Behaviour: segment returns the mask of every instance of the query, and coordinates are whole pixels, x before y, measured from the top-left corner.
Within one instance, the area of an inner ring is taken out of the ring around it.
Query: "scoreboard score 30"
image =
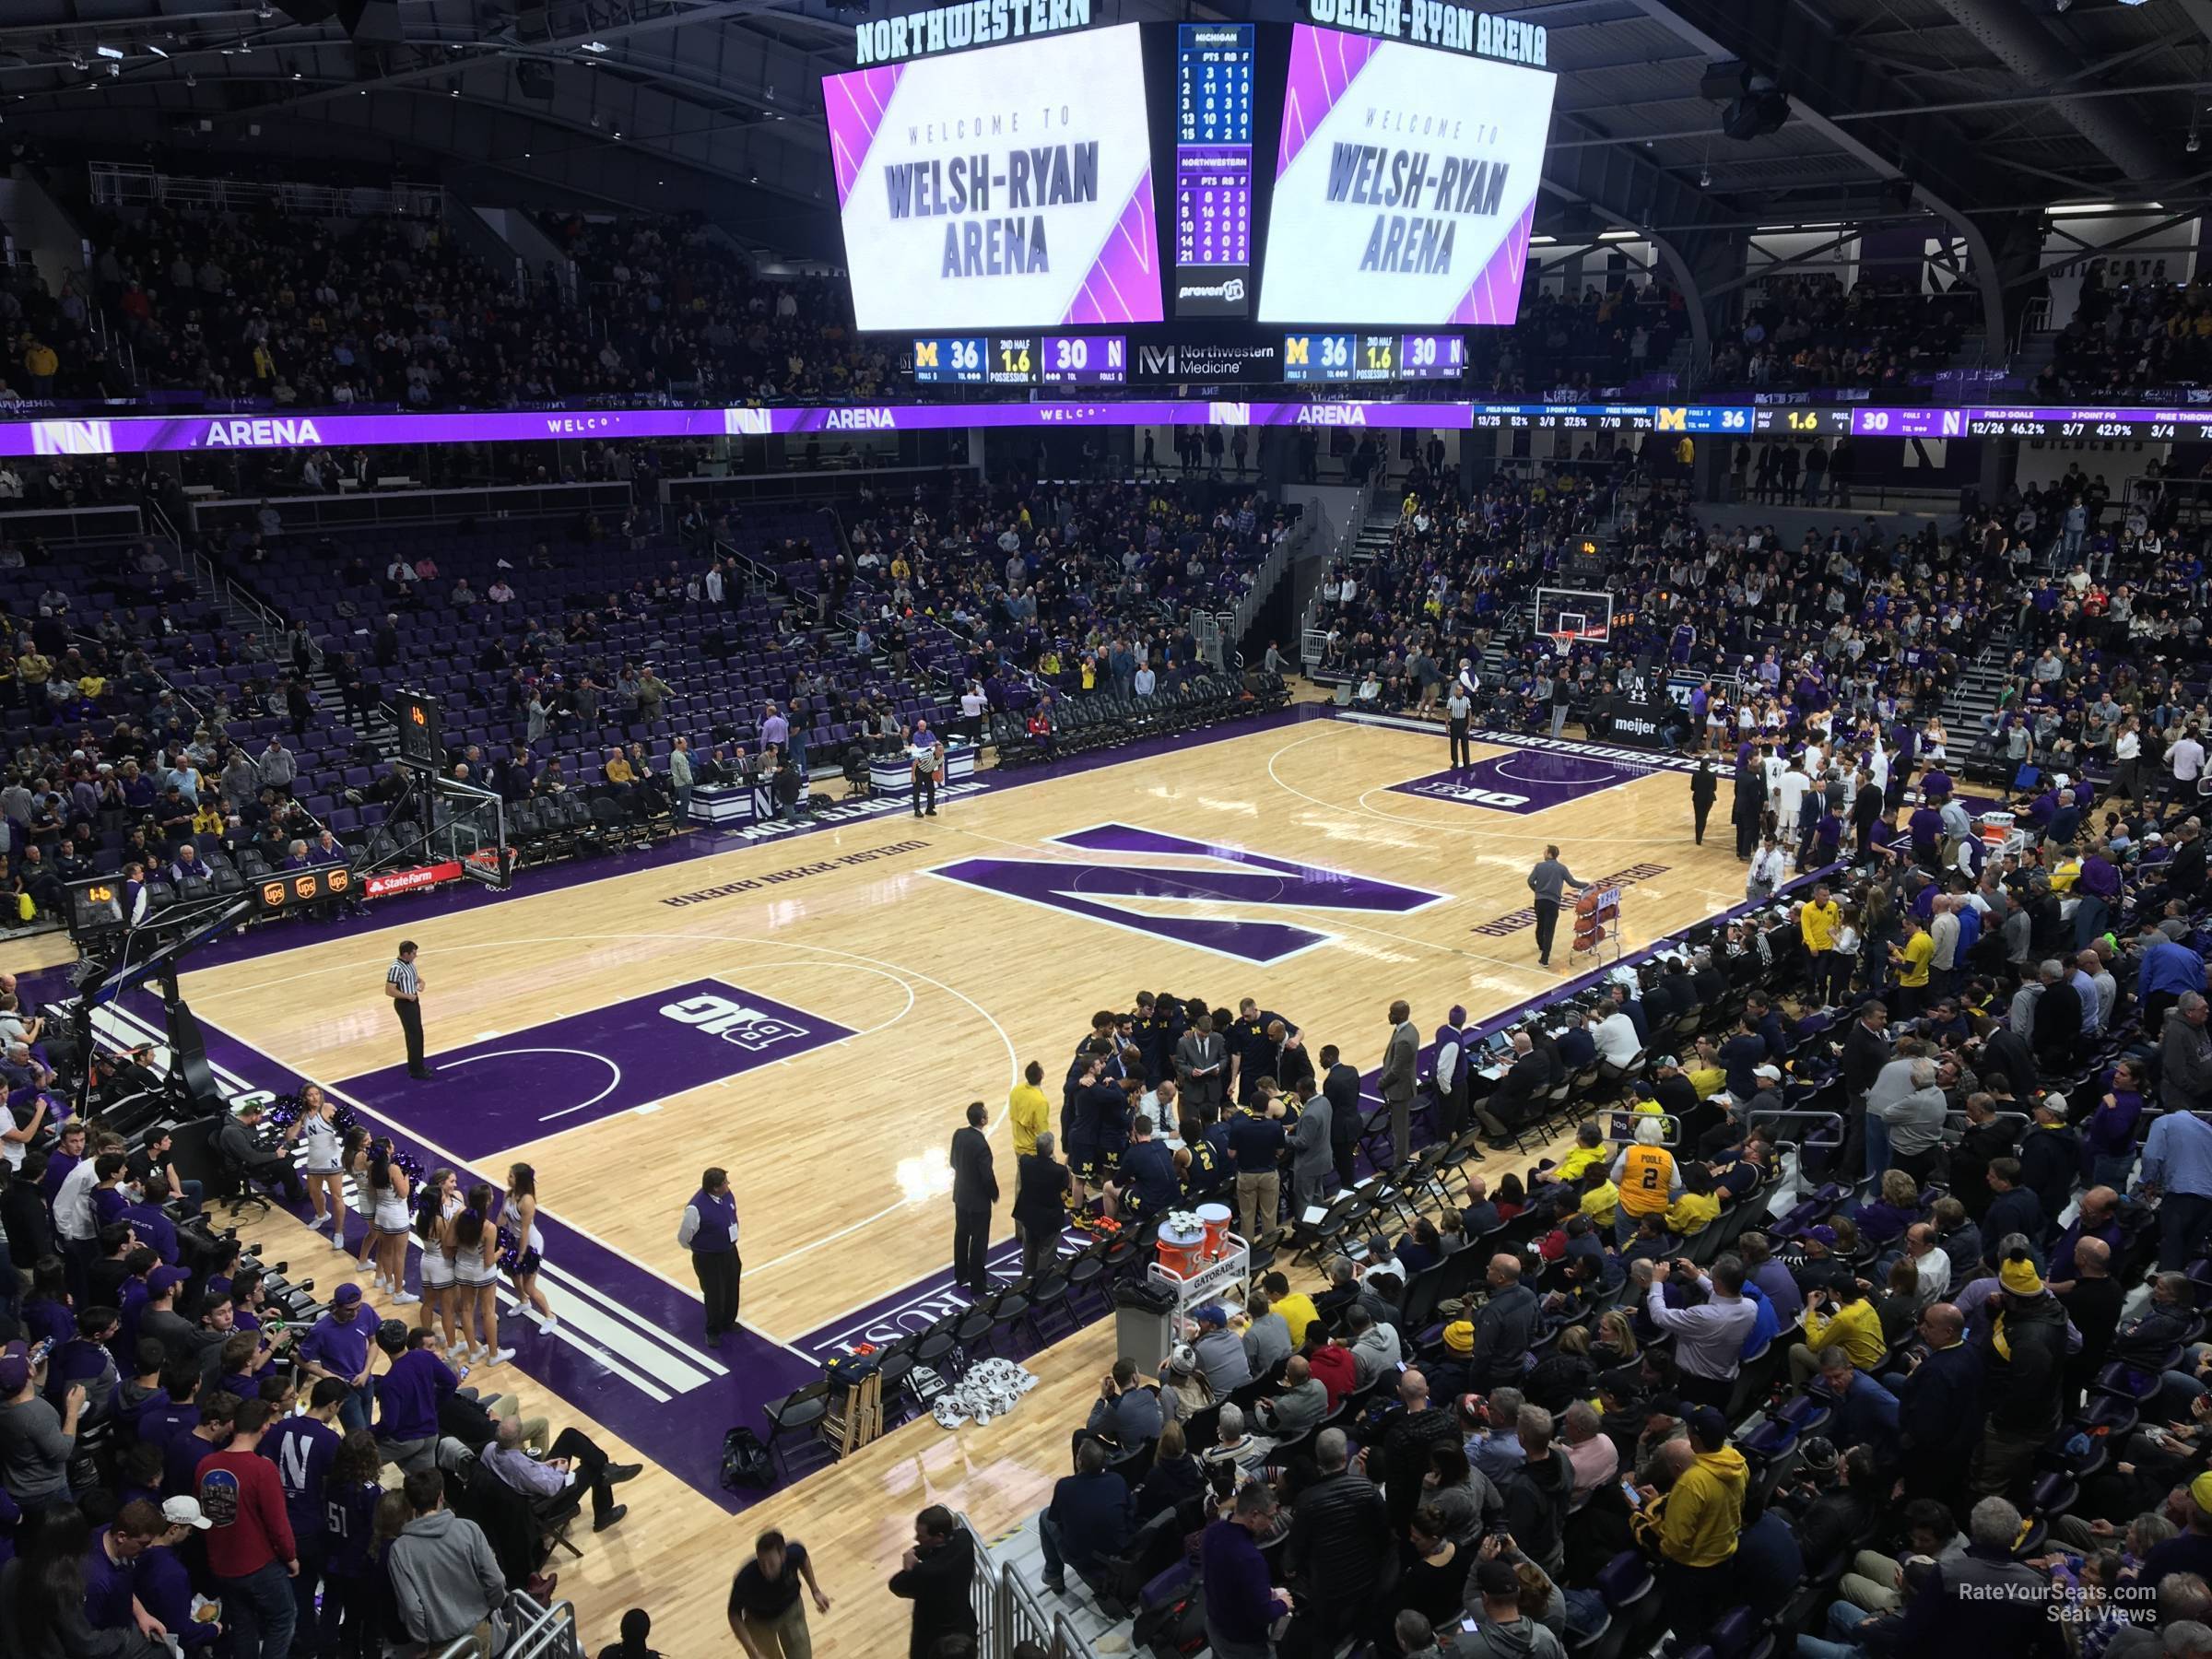
[[[913,378],[918,384],[1034,386],[1041,384],[1122,385],[1127,382],[1127,336],[1050,334],[1046,335],[932,336],[915,338],[912,347]]]
[[[1286,335],[1283,351],[1283,380],[1288,383],[1460,379],[1465,371],[1465,340],[1459,335],[1301,333]]]

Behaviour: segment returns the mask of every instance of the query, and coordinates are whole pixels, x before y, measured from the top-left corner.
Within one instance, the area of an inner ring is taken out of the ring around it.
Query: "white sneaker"
[[[344,1255],[350,1254],[342,1236],[335,1237],[329,1241],[329,1245],[333,1252]]]
[[[515,1349],[502,1347],[486,1357],[484,1363],[490,1367],[505,1363],[515,1358]]]
[[[556,1333],[559,1328],[559,1316],[547,1314],[539,1322],[542,1334],[549,1335]]]
[[[327,1213],[313,1216],[310,1223],[312,1228],[317,1230],[321,1230],[327,1227],[331,1220],[331,1216]]]
[[[391,1298],[394,1305],[408,1305],[419,1302],[420,1299],[417,1294],[398,1290]]]

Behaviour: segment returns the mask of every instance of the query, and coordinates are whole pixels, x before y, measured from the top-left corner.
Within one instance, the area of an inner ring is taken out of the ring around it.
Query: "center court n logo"
[[[1111,855],[1098,859],[1033,860],[985,857],[962,860],[927,872],[942,878],[1258,964],[1271,964],[1335,938],[1318,924],[1288,920],[1286,912],[1347,911],[1393,915],[1409,914],[1443,900],[1447,895],[1117,823],[1102,825],[1054,838],[1053,846]],[[1157,901],[1145,908],[1115,902],[1116,899]],[[1156,861],[1166,856],[1206,863],[1172,865]],[[1162,913],[1164,904],[1185,913]]]

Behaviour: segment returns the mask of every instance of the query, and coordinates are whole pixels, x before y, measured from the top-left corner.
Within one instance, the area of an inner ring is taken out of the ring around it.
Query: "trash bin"
[[[1173,1292],[1164,1287],[1142,1281],[1119,1284],[1112,1294],[1115,1315],[1117,1355],[1131,1359],[1142,1372],[1158,1375],[1173,1343],[1176,1302]]]

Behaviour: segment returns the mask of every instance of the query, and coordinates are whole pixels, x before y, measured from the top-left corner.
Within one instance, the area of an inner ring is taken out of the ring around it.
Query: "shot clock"
[[[436,699],[418,692],[402,689],[394,695],[397,732],[397,759],[401,765],[435,772],[443,770],[441,708]]]

